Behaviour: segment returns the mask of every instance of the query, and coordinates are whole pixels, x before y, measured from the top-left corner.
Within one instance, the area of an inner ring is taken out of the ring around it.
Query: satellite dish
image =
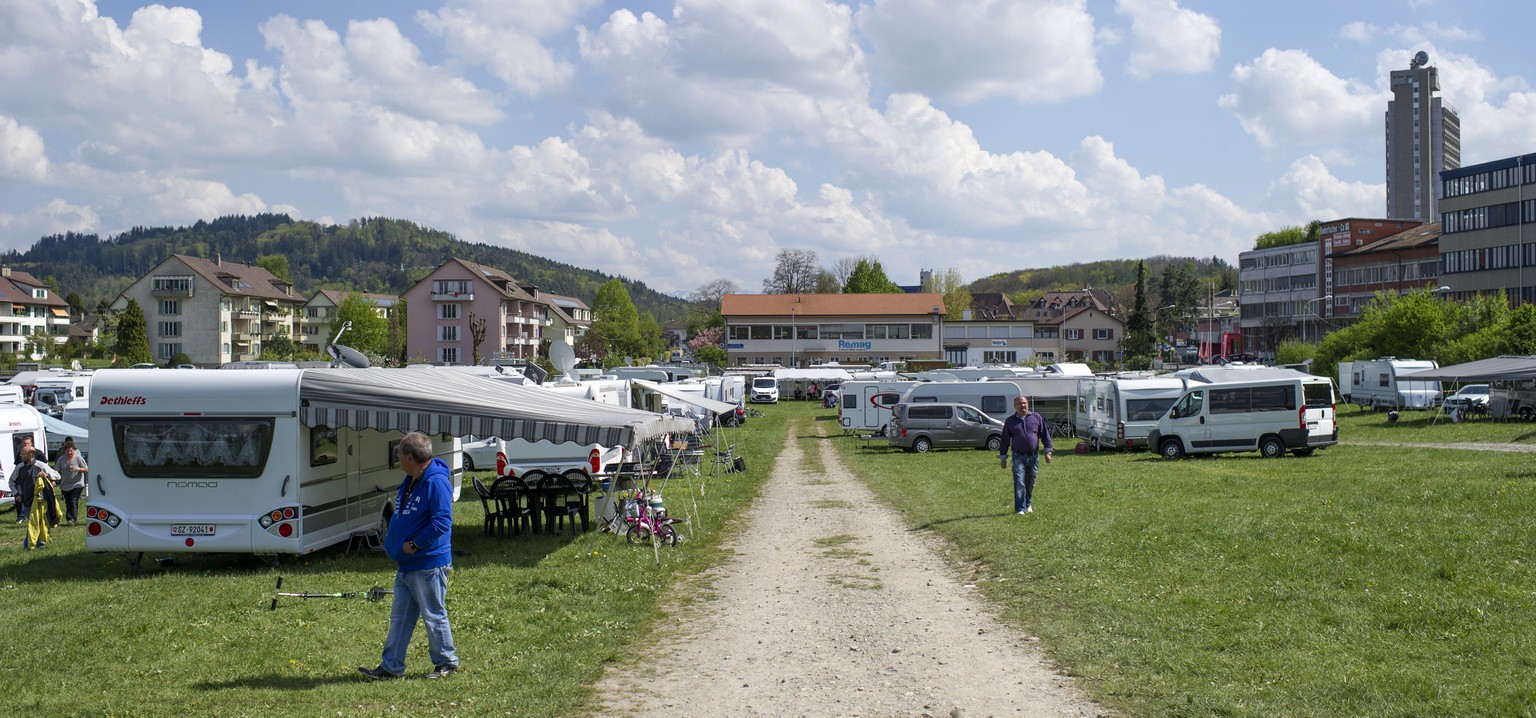
[[[577,363],[575,353],[571,345],[563,340],[552,340],[549,349],[549,358],[556,371],[562,375],[568,376]]]
[[[327,351],[333,361],[333,367],[345,366],[352,368],[369,368],[371,364],[370,360],[363,353],[349,347],[333,343],[327,346]]]
[[[1412,60],[1412,67],[1421,67],[1427,65],[1429,59],[1427,53],[1421,50],[1415,54]]]

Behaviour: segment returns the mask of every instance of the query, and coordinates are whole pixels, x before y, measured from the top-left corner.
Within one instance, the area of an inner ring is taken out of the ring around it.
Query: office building
[[[1454,108],[1435,95],[1439,89],[1437,69],[1428,65],[1428,57],[1422,50],[1413,57],[1408,70],[1398,70],[1390,72],[1390,85],[1393,97],[1385,114],[1385,149],[1387,198],[1386,217],[1433,221],[1438,219],[1439,178],[1442,171],[1460,168],[1460,134],[1459,117]]]
[[[1505,290],[1513,307],[1536,301],[1536,232],[1526,236],[1523,225],[1536,222],[1536,154],[1526,154],[1449,171],[1442,175],[1444,199],[1441,205],[1442,234],[1439,243],[1441,264],[1439,281],[1449,288],[1448,296],[1460,299]]]

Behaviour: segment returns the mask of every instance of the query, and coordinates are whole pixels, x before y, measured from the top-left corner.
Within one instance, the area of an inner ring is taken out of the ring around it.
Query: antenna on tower
[[[1413,57],[1410,64],[1410,69],[1416,69],[1427,65],[1429,60],[1427,53],[1421,50],[1416,53]]]

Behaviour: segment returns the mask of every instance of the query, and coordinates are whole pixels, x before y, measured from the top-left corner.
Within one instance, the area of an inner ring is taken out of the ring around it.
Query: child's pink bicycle
[[[625,525],[624,532],[630,543],[650,542],[653,538],[666,545],[676,545],[679,541],[674,525],[678,520],[668,516],[660,494],[649,490],[648,481],[646,488],[637,489],[635,496],[624,499],[620,516]]]

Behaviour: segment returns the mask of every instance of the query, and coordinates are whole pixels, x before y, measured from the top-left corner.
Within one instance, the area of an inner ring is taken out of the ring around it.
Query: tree
[[[951,268],[940,272],[933,272],[923,284],[923,292],[942,294],[948,320],[957,321],[964,319],[964,311],[972,307],[972,295],[959,270]]]
[[[70,314],[75,317],[81,317],[85,315],[86,311],[83,298],[75,292],[69,292],[64,299],[69,307]]]
[[[732,280],[722,278],[713,280],[699,287],[689,296],[689,300],[695,303],[712,307],[717,313],[725,295],[739,293],[739,288],[736,282]]]
[[[268,361],[295,361],[303,351],[302,345],[292,339],[284,328],[280,328],[272,337],[263,343],[260,359]]]
[[[902,289],[888,278],[878,260],[861,259],[856,262],[855,267],[842,288],[843,292],[848,294],[863,293],[903,293]]]
[[[598,289],[593,306],[594,319],[588,333],[603,346],[602,354],[605,358],[605,364],[627,356],[632,358],[640,355],[642,348],[638,312],[621,280],[615,278],[605,283]]]
[[[849,256],[836,259],[828,271],[835,279],[839,287],[846,285],[858,262],[865,257]]]
[[[728,360],[728,356],[726,350],[717,346],[708,345],[702,347],[694,353],[694,360],[698,362],[712,364],[719,366],[724,366]]]
[[[1127,322],[1126,333],[1120,343],[1127,367],[1131,369],[1147,369],[1152,367],[1152,360],[1156,353],[1157,337],[1155,322],[1146,300],[1146,275],[1144,263],[1138,262],[1137,278],[1132,310]]]
[[[406,359],[404,317],[406,313],[404,300],[399,300],[387,318],[386,347],[384,355],[391,363],[404,364]]]
[[[637,328],[640,341],[639,354],[654,359],[659,359],[666,354],[668,343],[662,328],[650,312],[641,312],[638,317]]]
[[[130,299],[126,307],[117,320],[117,335],[114,351],[116,358],[112,366],[125,367],[140,363],[147,363],[153,361],[148,339],[146,319],[142,309],[136,300]]]
[[[818,270],[814,289],[814,293],[827,294],[835,294],[841,291],[841,284],[831,272],[824,270]]]
[[[1262,234],[1255,240],[1254,249],[1266,249],[1303,243],[1308,241],[1308,230],[1300,226],[1289,226],[1279,230]],[[1313,228],[1312,241],[1316,240],[1316,229]]]
[[[266,270],[276,277],[287,281],[291,281],[289,261],[287,256],[279,254],[272,254],[258,257],[256,265]]]
[[[364,294],[354,292],[346,295],[336,307],[331,332],[333,338],[345,322],[351,322],[351,328],[343,334],[339,343],[371,356],[386,356],[389,348],[389,321],[379,315],[377,304]],[[332,338],[326,337],[327,342]]]
[[[809,250],[781,249],[777,256],[775,269],[772,276],[763,282],[763,292],[771,294],[813,293],[816,289],[818,278],[822,271],[819,267],[816,252]]]
[[[1180,331],[1192,329],[1198,316],[1201,300],[1199,281],[1192,272],[1187,262],[1171,262],[1164,267],[1160,284],[1160,299],[1157,314],[1159,324],[1168,336],[1176,336]]]
[[[472,310],[468,315],[468,326],[471,339],[472,359],[472,364],[476,366],[481,365],[482,358],[480,347],[485,340],[488,332],[487,321],[484,317],[478,317]]]

